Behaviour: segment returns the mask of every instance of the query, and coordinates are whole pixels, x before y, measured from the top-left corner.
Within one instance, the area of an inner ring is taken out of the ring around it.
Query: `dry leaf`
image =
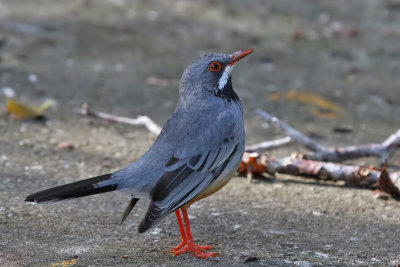
[[[384,166],[381,172],[378,182],[379,189],[389,194],[395,198],[398,199],[400,199],[400,190],[395,186],[391,180],[389,175],[386,169],[386,166]]]
[[[65,142],[62,142],[58,144],[58,148],[63,149],[74,149],[75,147],[73,143],[67,141],[63,141]]]
[[[7,112],[8,112],[14,116],[19,119],[34,119],[39,118],[43,116],[43,111],[52,105],[52,101],[50,100],[46,100],[42,105],[38,107],[34,107],[22,102],[16,101],[12,99],[8,98],[6,99],[7,107]]]
[[[264,172],[266,172],[267,169],[265,165],[265,161],[266,161],[264,156],[259,154],[255,152],[251,153],[245,152],[242,158],[242,160],[239,167],[238,172],[242,174],[246,173],[250,173],[253,175],[258,175]]]
[[[314,93],[309,92],[295,91],[288,91],[282,94],[280,93],[272,93],[268,95],[269,101],[277,101],[283,99],[285,99],[291,102],[297,102],[311,106],[310,107],[310,112],[315,116],[320,118],[337,119],[343,111],[341,107],[329,101]]]
[[[77,263],[77,260],[75,259],[71,260],[67,260],[51,264],[50,267],[56,267],[60,266],[65,267],[69,266],[74,265]]]

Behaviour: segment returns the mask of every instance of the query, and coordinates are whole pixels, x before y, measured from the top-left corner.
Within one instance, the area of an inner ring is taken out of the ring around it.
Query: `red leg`
[[[207,250],[211,249],[211,246],[207,245],[203,246],[200,246],[196,244],[194,244],[191,233],[189,221],[186,208],[181,208],[185,223],[186,230],[187,234],[187,239],[191,241],[191,242],[195,247],[200,249]]]
[[[181,238],[181,243],[177,246],[171,249],[171,252],[174,252],[180,249],[185,245],[186,245],[187,241],[184,228],[181,217],[179,210],[179,209],[175,211],[180,232]]]
[[[183,217],[185,223],[186,233],[185,237],[186,241],[186,244],[184,244],[184,247],[180,249],[181,245],[183,242],[179,245],[178,244],[179,249],[173,249],[173,255],[176,256],[188,251],[190,252],[195,256],[200,258],[204,258],[213,257],[217,255],[214,253],[206,253],[202,251],[205,250],[211,249],[211,246],[200,246],[194,243],[191,234],[189,221],[186,208],[182,207],[181,209]],[[180,230],[183,229],[181,218],[178,219],[178,224],[180,228]],[[179,216],[180,218],[180,214],[176,212]],[[182,236],[182,230],[181,232],[181,238]]]

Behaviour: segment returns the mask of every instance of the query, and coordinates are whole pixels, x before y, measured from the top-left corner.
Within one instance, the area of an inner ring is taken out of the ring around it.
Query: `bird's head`
[[[181,98],[188,99],[197,98],[205,94],[226,99],[229,101],[237,101],[238,99],[232,88],[231,79],[231,75],[233,68],[238,61],[254,51],[253,49],[246,49],[233,53],[229,55],[216,53],[204,55],[190,64],[186,69],[182,76],[180,90]]]

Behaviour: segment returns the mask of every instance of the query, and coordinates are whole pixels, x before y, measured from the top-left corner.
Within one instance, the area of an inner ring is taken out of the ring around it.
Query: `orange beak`
[[[229,64],[231,66],[232,66],[238,61],[248,55],[254,51],[254,49],[244,49],[246,50],[241,50],[231,54],[232,60]]]

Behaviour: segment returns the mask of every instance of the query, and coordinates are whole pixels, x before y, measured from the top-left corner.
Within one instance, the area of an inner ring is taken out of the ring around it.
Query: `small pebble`
[[[322,213],[318,211],[314,211],[312,212],[313,216],[319,217],[322,216]]]
[[[157,227],[152,229],[149,231],[149,234],[153,235],[157,235],[161,233],[163,230],[160,228]]]
[[[321,252],[315,252],[315,256],[322,258],[329,258],[329,255]]]
[[[244,261],[244,263],[253,262],[258,261],[258,258],[256,257],[251,256],[247,257]]]
[[[234,230],[240,229],[239,228],[242,226],[240,224],[236,224],[233,226]]]
[[[4,87],[1,89],[4,96],[8,98],[14,98],[15,96],[15,92],[12,88],[8,87]]]
[[[65,142],[62,142],[58,144],[58,148],[63,149],[73,149],[75,148],[74,144],[71,143],[67,141],[63,141]]]
[[[41,165],[32,165],[28,168],[30,168],[30,170],[43,170],[43,166]]]
[[[311,267],[314,265],[310,262],[306,261],[295,261],[294,264],[295,265],[303,267]]]
[[[36,83],[38,80],[38,76],[35,74],[32,73],[28,75],[28,80],[32,83]]]

